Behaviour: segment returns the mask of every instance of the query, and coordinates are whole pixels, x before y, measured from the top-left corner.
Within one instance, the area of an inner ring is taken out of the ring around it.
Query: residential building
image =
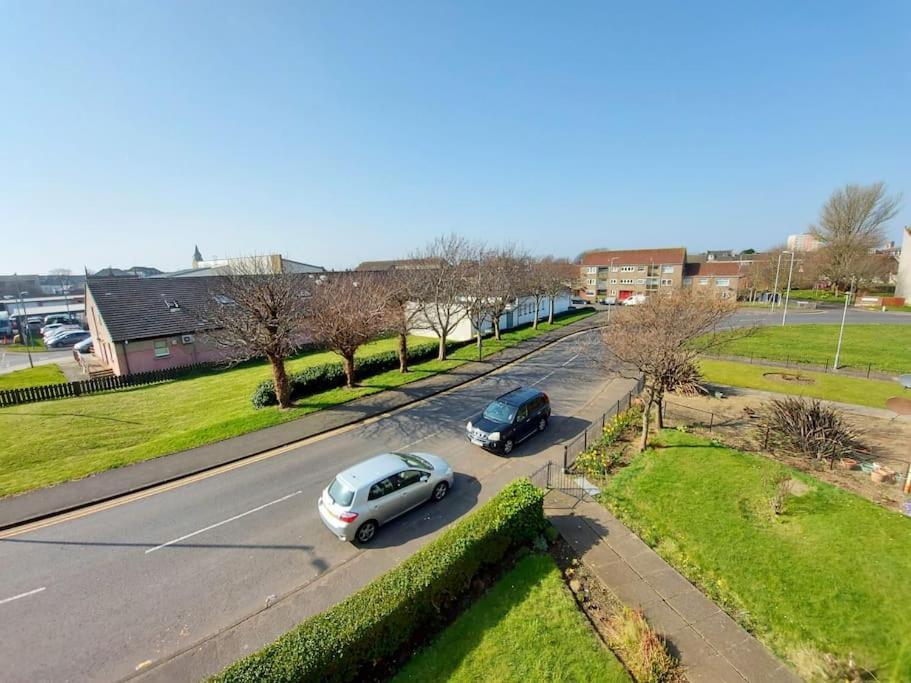
[[[422,270],[435,268],[439,267],[441,260],[433,258],[425,259],[406,259],[388,260],[366,261],[359,264],[354,270],[358,271],[387,272],[397,270]]]
[[[536,316],[534,297],[524,296],[518,298],[499,319],[499,327],[502,332],[519,326],[532,323]],[[450,341],[468,341],[475,337],[477,329],[464,311],[456,311],[454,315],[462,317],[453,331],[447,336]],[[570,294],[568,292],[555,298],[554,303],[554,314],[560,314],[570,309]],[[436,333],[418,320],[410,333],[419,336],[437,338]],[[549,315],[550,301],[548,297],[542,297],[537,313],[538,320],[546,319]],[[492,330],[492,325],[490,321],[485,321],[481,328],[482,333],[486,334]]]
[[[149,277],[163,274],[163,271],[153,267],[135,266],[128,269],[123,269],[110,267],[99,270],[93,274],[96,277]]]
[[[814,251],[820,248],[821,244],[817,238],[810,233],[790,234],[787,239],[787,246],[788,250],[802,252],[809,252]]]
[[[746,274],[746,266],[738,261],[712,261],[686,264],[682,283],[684,287],[692,288],[699,291],[713,292],[724,298],[736,298],[740,287],[741,280]]]
[[[896,279],[896,283],[895,296],[904,298],[906,303],[911,302],[911,226],[906,226],[903,231],[903,238]]]
[[[609,296],[621,301],[635,295],[648,295],[664,289],[679,289],[682,285],[686,255],[685,247],[629,250],[602,250],[586,252],[581,255],[580,274],[582,288],[580,293],[583,298],[593,302]]]
[[[212,277],[174,278],[91,277],[87,279],[85,301],[88,328],[94,340],[94,355],[117,375],[122,375],[196,364],[218,360],[222,357],[221,351],[199,334],[200,326],[194,311],[199,311],[208,303]]]
[[[226,258],[203,259],[198,247],[196,245],[191,263],[192,267],[188,269],[162,274],[155,277],[193,277],[219,275],[228,273],[233,266],[255,268],[256,272],[267,273],[322,273],[327,271],[321,266],[313,265],[285,258],[280,254],[273,254]]]

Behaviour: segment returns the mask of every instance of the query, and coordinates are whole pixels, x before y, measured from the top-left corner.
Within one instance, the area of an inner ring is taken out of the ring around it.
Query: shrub
[[[606,631],[609,645],[621,658],[638,683],[660,683],[683,680],[677,661],[668,652],[663,641],[648,624],[641,611],[623,607],[620,611],[610,616],[606,624]]]
[[[620,461],[621,453],[613,447],[629,430],[637,426],[641,417],[642,407],[634,404],[632,407],[615,415],[605,426],[601,437],[598,442],[577,457],[573,466],[575,470],[587,476],[605,476]]]
[[[487,503],[396,567],[332,608],[307,620],[262,650],[235,663],[212,680],[222,683],[273,681],[350,681],[377,662],[394,655],[419,635],[439,624],[442,613],[468,590],[472,580],[483,566],[498,562],[510,548],[530,544],[547,527],[543,512],[543,492],[524,478],[511,483]]]
[[[760,415],[760,425],[768,435],[768,442],[772,447],[816,459],[832,462],[837,458],[848,457],[863,446],[853,429],[845,422],[840,412],[833,408],[824,405],[818,400],[807,400],[800,398],[775,399],[765,406]]]
[[[302,371],[289,374],[290,391],[292,400],[311,394],[336,388],[345,385],[345,376],[342,361],[308,367]],[[355,359],[355,371],[358,376],[371,376],[398,367],[399,362],[397,351],[387,351]],[[252,406],[259,408],[277,404],[272,379],[266,379],[258,385],[251,398]],[[408,349],[408,356],[410,361],[421,361],[434,357],[438,350],[437,342],[422,344]]]

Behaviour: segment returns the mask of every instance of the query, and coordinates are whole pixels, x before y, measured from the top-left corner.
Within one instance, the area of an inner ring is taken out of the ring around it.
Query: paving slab
[[[671,652],[678,657],[689,682],[734,683],[774,681],[778,683],[797,683],[798,677],[762,644],[740,626],[634,534],[604,507],[591,500],[585,500],[570,510],[546,511],[562,536],[579,554],[590,571],[627,606],[641,609],[649,622],[665,639]]]

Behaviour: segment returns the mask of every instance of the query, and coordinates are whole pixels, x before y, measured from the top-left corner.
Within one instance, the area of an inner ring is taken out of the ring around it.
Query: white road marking
[[[536,381],[532,383],[532,386],[535,386],[539,384],[548,378],[556,372],[556,370],[553,370],[540,378]]]
[[[275,504],[282,502],[302,493],[302,489],[296,492],[262,505],[250,510],[204,528],[152,548],[146,550],[144,554],[147,554],[175,544],[192,537],[264,509]]]
[[[568,365],[573,362],[576,358],[578,358],[581,352],[577,353],[569,359],[563,363],[562,362],[562,367],[564,367]]]
[[[404,451],[404,450],[436,435],[444,430],[439,430],[416,440],[408,443],[400,447],[400,450]]]
[[[39,593],[46,590],[46,586],[23,593],[4,599],[0,600],[0,605],[10,602]]]

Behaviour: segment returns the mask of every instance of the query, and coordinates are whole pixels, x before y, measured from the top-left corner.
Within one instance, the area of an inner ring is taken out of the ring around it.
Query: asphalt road
[[[173,489],[32,532],[0,539],[0,659],[3,681],[70,680],[116,680],[131,674],[144,662],[160,660],[262,608],[270,596],[282,595],[319,574],[336,570],[359,551],[351,545],[339,541],[324,528],[314,506],[321,489],[340,470],[371,455],[388,450],[428,451],[444,456],[458,473],[453,493],[439,505],[419,508],[381,530],[367,552],[378,552],[435,531],[475,506],[482,479],[504,462],[466,442],[463,435],[464,420],[496,396],[518,385],[537,385],[550,395],[554,412],[548,431],[517,447],[513,458],[540,458],[545,449],[581,431],[586,422],[572,416],[599,395],[625,394],[628,382],[610,379],[587,357],[583,335],[556,344],[497,373],[374,422]]]

